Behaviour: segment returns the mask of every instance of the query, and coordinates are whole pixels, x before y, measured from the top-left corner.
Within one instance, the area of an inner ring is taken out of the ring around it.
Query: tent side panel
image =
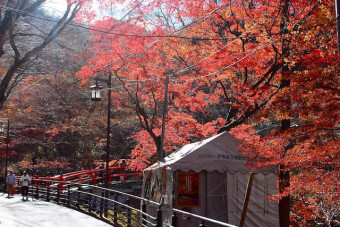
[[[207,174],[207,196],[206,194],[207,200],[207,217],[223,222],[228,223],[228,212],[227,189],[228,185],[227,178],[227,173],[220,173],[216,171],[212,172]],[[219,226],[217,225],[213,225],[211,224],[207,226]]]
[[[274,194],[277,194],[277,177],[274,173],[267,174],[257,173],[255,175],[253,184],[250,196],[247,213],[246,212],[245,226],[253,227],[257,226],[266,227],[272,227],[279,226],[278,217],[278,203],[274,201],[269,200],[268,197]],[[238,225],[239,223],[243,206],[245,194],[248,182],[249,174],[243,174],[239,172],[233,173],[228,172],[228,206],[229,210],[228,211],[229,223],[231,224]]]
[[[200,194],[200,206],[198,207],[189,207],[181,208],[177,207],[178,191],[178,172],[176,172],[176,177],[175,175],[174,182],[175,198],[175,207],[182,210],[199,215],[204,216],[206,216],[206,206],[207,202],[206,197],[206,184],[207,184],[206,180],[207,172],[204,171],[199,173],[200,181],[200,190],[199,188]],[[196,227],[200,225],[201,223],[198,219],[190,217],[180,214],[178,214],[178,226],[181,227]]]

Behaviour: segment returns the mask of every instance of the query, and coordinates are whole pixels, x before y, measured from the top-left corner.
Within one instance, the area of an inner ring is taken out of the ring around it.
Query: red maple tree
[[[291,220],[301,224],[313,223],[334,225],[339,223],[338,189],[339,167],[339,144],[338,140],[339,110],[339,54],[335,54],[336,46],[334,1],[300,0],[293,1],[285,0],[255,2],[242,0],[226,1],[183,1],[159,0],[141,4],[135,1],[129,1],[127,5],[134,8],[133,13],[123,20],[114,20],[110,15],[94,21],[91,25],[95,31],[92,46],[86,54],[90,63],[77,74],[84,79],[108,71],[113,73],[115,77],[113,99],[119,108],[133,108],[143,130],[133,135],[138,143],[132,154],[134,168],[146,168],[155,153],[159,152],[160,143],[162,104],[164,97],[164,83],[166,74],[172,78],[169,88],[171,103],[167,118],[165,150],[171,152],[182,145],[213,134],[223,124],[219,131],[230,131],[242,141],[243,152],[257,163],[255,167],[279,165],[281,170],[291,177],[290,183],[280,187],[279,199],[285,198],[288,194],[292,196],[293,209],[291,213]],[[268,122],[268,129],[258,135],[258,128]],[[113,6],[106,0],[102,6],[106,9]]]

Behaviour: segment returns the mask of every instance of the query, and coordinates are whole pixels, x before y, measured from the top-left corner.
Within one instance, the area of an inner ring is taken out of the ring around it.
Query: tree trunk
[[[286,90],[290,85],[290,76],[288,64],[289,63],[285,62],[288,58],[290,54],[290,40],[287,34],[287,29],[286,27],[288,23],[289,19],[289,12],[291,0],[282,0],[282,14],[280,26],[280,30],[282,35],[282,63],[283,61],[281,88]],[[290,196],[289,195],[282,197],[279,201],[279,219],[280,227],[289,227],[290,219]],[[279,193],[283,193],[288,186],[289,188],[290,182],[290,172],[285,170],[285,166],[280,164],[279,169]],[[281,130],[284,131],[288,130],[290,127],[290,119],[283,119],[281,122]],[[290,107],[290,97],[287,97],[289,105],[288,103],[286,111],[289,111]],[[285,147],[283,157],[284,157],[289,147]]]

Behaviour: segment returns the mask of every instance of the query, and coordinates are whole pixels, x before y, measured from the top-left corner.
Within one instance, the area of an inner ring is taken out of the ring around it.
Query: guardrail
[[[136,227],[140,226],[147,227],[151,226],[158,227],[166,226],[167,227],[177,227],[177,219],[178,214],[185,215],[200,220],[201,224],[198,227],[206,227],[213,223],[214,226],[235,227],[235,226],[202,216],[194,214],[177,209],[172,209],[171,224],[163,224],[163,218],[162,204],[137,196],[111,189],[100,187],[95,185],[83,184],[75,182],[61,181],[52,181],[48,180],[34,179],[34,184],[31,185],[30,196],[31,196],[37,199],[43,199],[50,202],[53,201],[57,203],[74,209],[78,209],[89,214],[94,215],[116,226],[131,226]],[[149,206],[156,207],[157,212],[153,215],[147,213],[147,205]]]
[[[56,176],[40,176],[36,174],[32,177],[35,179],[54,181],[64,181],[82,183],[88,183],[94,185],[101,181],[105,180],[106,171],[103,169],[89,169],[87,170],[83,170],[74,172],[66,173],[62,173]],[[113,179],[117,178],[125,182],[127,178],[133,177],[138,181],[142,177],[143,173],[139,172],[128,172],[126,166],[121,167],[109,167],[109,174],[108,179],[110,184]],[[16,176],[17,186],[21,185],[20,184],[20,176]]]
[[[146,213],[146,204],[152,204],[160,207],[158,213],[161,214],[161,204],[136,196],[115,190],[87,184],[83,184],[75,182],[59,181],[54,181],[34,179],[34,184],[31,185],[30,195],[36,199],[43,199],[49,202],[55,202],[61,205],[65,205],[68,207],[78,209],[104,219],[110,222],[115,226],[149,226],[162,227],[162,222],[161,215],[153,216]]]

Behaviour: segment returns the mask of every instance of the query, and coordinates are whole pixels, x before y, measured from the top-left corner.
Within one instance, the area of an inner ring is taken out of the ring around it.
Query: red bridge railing
[[[96,185],[101,181],[104,181],[106,176],[106,169],[90,169],[88,170],[84,170],[73,172],[63,174],[55,176],[48,176],[42,177],[38,175],[34,175],[32,184],[37,186],[37,182],[48,182],[49,185],[54,181],[62,182],[66,181],[70,183],[75,183],[82,184],[86,183]],[[144,173],[138,172],[126,172],[128,167],[110,167],[109,170],[109,184],[111,184],[113,178],[119,178],[120,181],[125,182],[128,177],[134,177],[138,182],[139,178]],[[16,180],[18,182],[17,187],[20,187],[20,177],[17,177]],[[60,190],[65,189],[65,185],[62,184]]]

